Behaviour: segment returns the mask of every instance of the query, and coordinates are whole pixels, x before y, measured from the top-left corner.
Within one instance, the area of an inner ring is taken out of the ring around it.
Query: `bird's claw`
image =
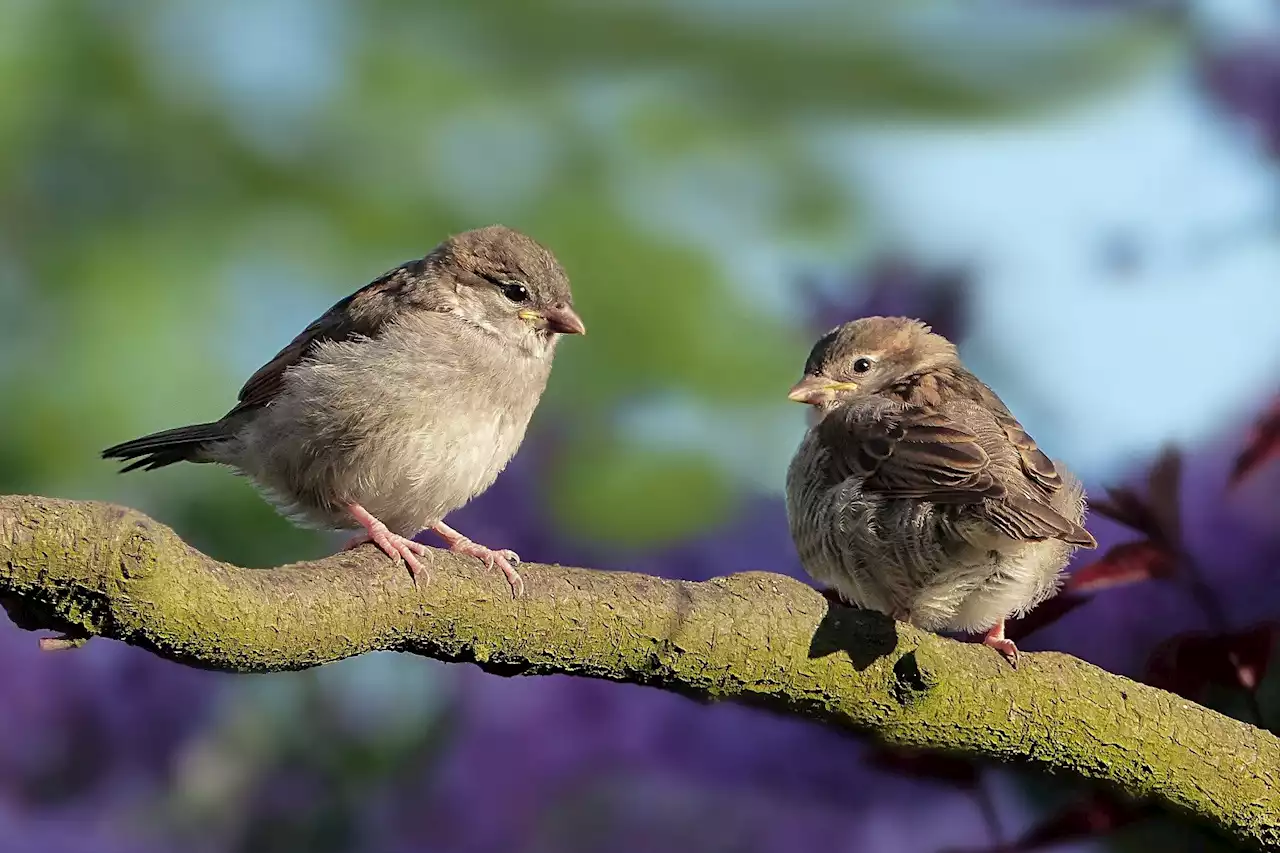
[[[521,597],[524,593],[524,582],[514,567],[521,562],[519,555],[511,549],[492,549],[464,537],[449,542],[449,548],[456,553],[469,555],[480,559],[489,570],[497,567],[502,571],[512,589],[513,598]]]
[[[1013,669],[1017,670],[1020,653],[1014,641],[1007,638],[1004,633],[1004,624],[1003,620],[986,632],[982,640],[983,644],[993,648],[1005,658]]]
[[[375,544],[390,557],[402,560],[408,569],[414,584],[418,584],[420,574],[424,582],[429,581],[429,574],[417,556],[427,556],[429,551],[428,546],[406,537],[393,533],[380,523],[371,526],[366,533],[354,536],[343,546],[342,551],[350,550],[369,543]]]

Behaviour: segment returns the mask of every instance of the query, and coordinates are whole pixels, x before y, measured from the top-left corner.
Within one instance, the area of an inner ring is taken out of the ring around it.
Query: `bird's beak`
[[[527,321],[538,323],[540,327],[555,333],[586,335],[586,329],[581,319],[572,308],[566,305],[559,305],[541,310],[534,310],[530,309],[519,312],[519,316]]]
[[[836,382],[824,377],[811,375],[806,376],[792,387],[787,395],[790,400],[811,405],[819,405],[832,401],[837,391],[854,390],[858,387],[856,383]]]

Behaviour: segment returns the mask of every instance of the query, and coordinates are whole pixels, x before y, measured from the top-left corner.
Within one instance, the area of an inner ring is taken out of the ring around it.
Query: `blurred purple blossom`
[[[0,839],[21,839],[18,847],[8,848],[0,840],[0,850],[146,850],[145,846],[131,846],[141,827],[128,828],[127,816],[156,807],[168,784],[177,758],[187,742],[207,724],[226,677],[161,660],[146,652],[107,641],[91,641],[82,648],[60,652],[41,652],[36,635],[7,624],[0,626],[0,681],[8,685],[0,714]]]
[[[1212,96],[1246,123],[1256,135],[1262,147],[1272,156],[1280,156],[1280,42],[1261,41],[1252,44],[1236,45],[1212,52],[1204,58],[1202,72],[1205,85]]]
[[[835,277],[808,278],[800,284],[807,311],[807,323],[814,333],[821,334],[836,325],[865,316],[905,316],[918,319],[930,325],[934,331],[955,342],[962,340],[965,330],[965,294],[968,284],[968,273],[957,269],[927,269],[901,255],[885,254],[855,274]]]
[[[173,847],[158,840],[147,841],[121,826],[123,822],[113,809],[94,799],[79,802],[75,807],[57,810],[32,810],[0,806],[0,853],[85,853],[165,853]]]
[[[865,746],[847,737],[813,725],[731,705],[702,706],[673,695],[639,687],[556,678],[502,680],[475,675],[466,679],[457,739],[428,789],[408,793],[413,800],[429,805],[418,812],[402,809],[404,850],[428,838],[455,853],[525,849],[547,830],[548,816],[589,804],[602,788],[623,785],[647,805],[646,824],[654,837],[683,830],[682,802],[651,799],[672,786],[685,792],[683,801],[732,799],[740,804],[726,832],[701,828],[729,850],[793,851],[805,824],[849,845],[831,849],[860,849],[875,839],[885,843],[870,849],[911,849],[910,840],[939,844],[947,837],[940,826],[931,831],[905,825],[887,834],[881,818],[910,811],[921,795],[916,781],[884,776],[864,765]],[[984,817],[963,794],[933,791],[931,804],[952,814],[950,832],[983,839]],[[632,799],[619,803],[612,821],[588,820],[600,835],[599,846],[570,849],[655,850],[626,831]]]

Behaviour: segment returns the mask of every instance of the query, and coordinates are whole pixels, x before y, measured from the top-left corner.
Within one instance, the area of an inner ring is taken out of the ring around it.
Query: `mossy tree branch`
[[[269,672],[310,667],[380,649],[410,652],[445,661],[470,662],[499,675],[569,674],[649,685],[706,701],[734,700],[872,735],[888,743],[1019,762],[1096,781],[1207,823],[1238,843],[1256,849],[1280,850],[1280,742],[1271,734],[1150,687],[1105,672],[1072,657],[1053,653],[1025,654],[1016,673],[992,650],[923,633],[874,614],[830,607],[815,590],[784,576],[754,571],[694,584],[636,574],[527,564],[527,595],[513,602],[503,576],[446,552],[435,553],[430,583],[416,588],[403,569],[370,547],[272,570],[245,569],[220,563],[190,548],[173,531],[139,513],[111,505],[26,497],[0,497],[0,599],[20,627],[116,639],[191,666],[240,672]]]

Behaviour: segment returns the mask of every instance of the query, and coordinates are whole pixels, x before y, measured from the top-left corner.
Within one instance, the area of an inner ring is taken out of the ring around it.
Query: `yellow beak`
[[[524,309],[518,312],[518,316],[522,319],[535,324],[540,328],[560,334],[571,334],[586,335],[585,326],[577,314],[570,306],[560,303],[545,310]]]
[[[790,400],[811,405],[818,405],[832,401],[837,392],[848,390],[857,390],[858,384],[849,382],[835,382],[822,376],[806,376],[790,389],[788,396]]]

